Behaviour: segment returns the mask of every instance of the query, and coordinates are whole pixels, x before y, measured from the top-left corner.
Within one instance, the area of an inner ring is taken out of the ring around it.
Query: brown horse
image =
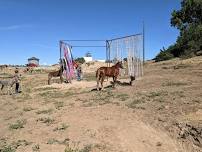
[[[99,81],[101,84],[101,88],[102,86],[101,91],[103,88],[103,82],[106,76],[107,77],[112,77],[113,79],[113,87],[115,87],[115,83],[119,74],[119,68],[123,68],[122,62],[117,62],[116,64],[111,67],[99,67],[101,68],[97,69],[96,73],[97,83],[97,90],[99,90]]]
[[[63,81],[63,77],[62,77],[64,69],[62,65],[61,65],[59,70],[51,72],[48,74],[48,84],[49,86],[52,78],[53,77],[60,77],[61,84]]]

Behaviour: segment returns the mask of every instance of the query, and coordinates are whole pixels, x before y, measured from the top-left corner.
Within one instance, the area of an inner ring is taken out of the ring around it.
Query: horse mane
[[[111,67],[118,67],[116,66],[120,65],[120,61],[119,61],[114,65]]]

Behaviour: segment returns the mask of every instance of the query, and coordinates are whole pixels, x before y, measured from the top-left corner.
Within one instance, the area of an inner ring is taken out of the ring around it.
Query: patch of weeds
[[[24,93],[24,92],[20,94],[17,98],[19,99],[18,102],[24,102],[29,99],[33,99],[32,98],[28,93]]]
[[[39,121],[43,123],[46,123],[48,125],[52,124],[54,121],[54,119],[46,117],[42,118],[37,119],[37,121]]]
[[[84,90],[77,92],[74,91],[76,90],[70,90],[72,91],[68,90],[70,91],[65,92],[65,97],[67,97],[77,95],[88,93],[90,92],[85,90]],[[75,91],[79,90],[81,89],[78,89]]]
[[[162,105],[158,107],[157,110],[162,110],[166,108],[164,107],[166,106]]]
[[[70,147],[66,147],[64,151],[65,152],[79,152],[78,149],[73,149]]]
[[[59,144],[65,145],[69,145],[69,143],[70,139],[68,138],[64,139],[63,141],[59,141]]]
[[[46,110],[40,110],[35,113],[37,114],[51,114],[53,111],[53,109],[48,109]]]
[[[71,91],[67,91],[66,93],[65,91],[65,96],[72,96],[76,94],[76,92]]]
[[[17,150],[10,145],[6,145],[0,148],[0,152],[15,152]]]
[[[24,113],[23,112],[19,112],[19,115],[22,116],[23,116]]]
[[[118,106],[122,105],[118,102],[113,102],[111,103]]]
[[[162,84],[162,86],[180,86],[187,85],[189,83],[183,82],[177,82],[169,81],[167,82]]]
[[[92,145],[86,145],[86,147],[85,145],[83,149],[74,148],[74,149],[68,146],[69,147],[66,147],[64,152],[90,152],[92,149]]]
[[[184,92],[185,91],[174,91],[176,92],[171,92],[171,95],[176,96],[178,96],[182,98],[183,97],[185,97]]]
[[[69,103],[69,106],[73,107],[75,104],[76,103]]]
[[[85,80],[88,81],[96,81],[96,79],[95,75],[90,74],[86,74],[88,75],[85,75]]]
[[[86,103],[90,100],[84,99],[77,99],[77,101],[82,101],[82,103]]]
[[[113,92],[112,92],[108,90],[104,91],[101,91],[97,92],[94,96],[93,94],[93,98],[89,99],[92,101],[99,104],[100,105],[102,105],[110,103],[110,100],[115,97]]]
[[[71,139],[67,138],[65,140],[61,141],[60,141],[56,139],[52,138],[48,140],[47,144],[57,144],[68,145],[69,144],[69,140]]]
[[[190,67],[190,65],[186,64],[179,64],[172,67],[175,69],[182,69]]]
[[[92,145],[87,145],[85,146],[84,147],[84,148],[78,151],[81,152],[90,152],[92,148]]]
[[[164,100],[166,99],[164,99],[160,97],[161,98],[154,99],[159,102],[161,103],[166,101]]]
[[[200,99],[193,99],[192,102],[199,103],[201,103]]]
[[[37,144],[33,146],[32,149],[34,151],[40,152],[38,151],[40,151],[40,147],[39,144]]]
[[[20,99],[18,100],[16,101],[18,102],[25,102],[27,100]]]
[[[27,146],[33,143],[31,142],[29,142],[25,140],[18,140],[17,142],[13,142],[12,144],[12,148],[13,146],[16,150],[19,146]]]
[[[12,74],[3,72],[4,73],[0,73],[1,78],[2,76],[6,78],[7,77],[13,77],[13,75]]]
[[[16,123],[12,124],[9,125],[9,129],[19,129],[24,128],[25,123],[26,125],[26,120],[17,120]]]
[[[59,141],[53,138],[52,138],[48,140],[47,144],[54,144],[59,142]]]
[[[83,106],[86,107],[90,107],[94,105],[94,103],[92,102],[86,102],[88,103],[84,103]]]
[[[62,124],[54,129],[52,130],[55,131],[61,131],[66,130],[69,126],[63,123]]]
[[[0,138],[0,150],[2,146],[3,147],[6,146],[6,141],[7,143],[6,138]]]
[[[150,92],[149,94],[145,95],[150,98],[156,98],[154,97],[164,96],[168,95],[168,92],[164,91],[159,91],[157,92]]]
[[[24,90],[28,93],[31,93],[31,88],[27,88]]]
[[[26,112],[34,110],[32,107],[24,107],[23,110],[24,111]]]
[[[122,101],[126,101],[129,97],[129,95],[127,94],[119,94],[115,97],[118,98]]]
[[[56,109],[58,109],[58,110],[63,107],[64,107],[64,102],[55,102],[54,104]]]
[[[38,88],[34,90],[39,91],[45,91],[54,90],[58,88],[50,87],[46,87],[44,88]]]
[[[103,144],[95,144],[94,147],[102,151],[106,151],[107,148],[105,144],[101,145]]]
[[[40,93],[39,94],[40,96],[46,98],[60,98],[65,97],[65,94],[61,93],[63,92],[57,91],[48,91]]]
[[[134,108],[132,109],[137,108],[137,105],[145,102],[144,100],[140,99],[134,99],[133,101],[126,105],[130,108]]]
[[[152,98],[158,96],[162,95],[161,94],[160,92],[150,92],[147,96],[147,97]]]

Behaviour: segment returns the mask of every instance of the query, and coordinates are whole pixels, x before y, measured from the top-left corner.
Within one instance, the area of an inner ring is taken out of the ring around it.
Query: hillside
[[[22,93],[17,95],[15,94],[10,96],[5,94],[5,90],[0,96],[0,129],[0,151],[9,149],[18,152],[40,151],[45,152],[55,151],[60,152],[130,152],[136,151],[141,152],[202,152],[202,90],[201,86],[202,82],[202,57],[197,57],[185,60],[175,59],[156,63],[152,61],[146,62],[144,69],[144,76],[140,79],[136,80],[133,86],[126,85],[130,79],[119,79],[120,81],[115,89],[110,87],[110,79],[104,83],[105,91],[96,91],[95,70],[102,64],[98,63],[83,67],[85,80],[79,82],[75,81],[71,84],[61,84],[53,83],[47,86],[47,73],[43,72],[29,73],[23,73],[22,88]],[[58,82],[55,78],[54,82]]]

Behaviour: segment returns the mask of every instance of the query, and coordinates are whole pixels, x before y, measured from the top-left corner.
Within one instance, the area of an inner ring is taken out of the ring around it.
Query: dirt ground
[[[84,68],[84,80],[80,81],[74,81],[70,84],[65,83],[61,84],[55,83],[59,80],[55,79],[51,85],[47,85],[47,72],[22,73],[22,93],[10,95],[6,95],[5,90],[0,94],[0,152],[30,152],[34,151],[49,152],[202,152],[202,57],[195,57],[195,58],[184,60],[177,59],[163,62],[155,63],[151,61],[146,62],[144,69],[144,76],[134,82],[133,86],[128,85],[129,79],[119,79],[120,81],[116,86],[116,88],[112,88],[110,83],[111,79],[106,80],[104,91],[96,91],[95,70],[99,65],[94,64]]]

